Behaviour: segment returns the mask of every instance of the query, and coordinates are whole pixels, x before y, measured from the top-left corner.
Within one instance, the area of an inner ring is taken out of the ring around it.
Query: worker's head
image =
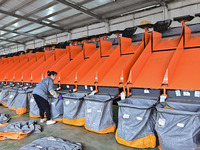
[[[49,77],[53,80],[57,79],[56,78],[57,72],[53,71],[49,71],[47,72],[48,76]]]

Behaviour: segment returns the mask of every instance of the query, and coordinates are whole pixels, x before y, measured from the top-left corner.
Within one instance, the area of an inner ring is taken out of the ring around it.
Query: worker
[[[56,78],[57,72],[53,71],[47,71],[48,77],[44,78],[34,89],[33,92],[33,96],[39,109],[41,119],[40,122],[43,123],[46,121],[47,121],[46,124],[48,125],[57,123],[53,120],[51,118],[50,105],[48,101],[48,95],[50,94],[54,97],[59,99],[60,101],[62,98],[62,96],[57,93],[54,89],[54,81]],[[46,118],[44,118],[44,113],[46,113]]]

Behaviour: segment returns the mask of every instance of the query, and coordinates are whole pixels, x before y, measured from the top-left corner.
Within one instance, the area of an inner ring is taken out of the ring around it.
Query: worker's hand
[[[62,95],[59,95],[58,98],[60,100],[62,100]]]

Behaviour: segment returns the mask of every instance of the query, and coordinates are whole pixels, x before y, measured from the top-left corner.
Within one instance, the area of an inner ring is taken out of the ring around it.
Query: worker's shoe
[[[53,120],[49,120],[45,123],[48,125],[55,124],[57,122]]]
[[[43,123],[48,119],[44,118],[42,119],[40,119],[40,123]]]

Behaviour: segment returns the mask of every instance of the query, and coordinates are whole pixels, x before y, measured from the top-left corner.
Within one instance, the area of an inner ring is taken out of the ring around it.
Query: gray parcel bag
[[[29,108],[29,104],[31,97],[31,92],[32,92],[31,90],[27,91],[23,90],[18,90],[18,94],[15,98],[14,100],[15,102],[16,113],[19,115],[21,115],[25,113],[29,112],[30,106]]]
[[[10,116],[8,114],[2,113],[4,114],[0,114],[0,125],[6,123],[10,120]]]
[[[59,99],[53,97],[49,97],[49,99],[51,110],[51,118],[57,121],[62,121],[63,117],[63,100],[59,100]]]
[[[0,93],[0,103],[6,107],[7,107],[7,97],[9,97],[9,89],[3,89]]]
[[[40,117],[39,110],[39,109],[33,96],[32,94],[30,102],[30,110],[29,115],[30,117],[34,117],[35,118]]]
[[[64,100],[64,104],[63,102],[64,108],[63,119],[63,123],[70,124],[70,125],[83,126],[85,123],[85,104],[84,100],[85,94],[81,93],[69,93],[62,95],[62,96]]]
[[[51,118],[56,120],[57,121],[62,121],[63,115],[63,100],[59,100],[55,98],[51,97],[49,97],[48,102],[49,102],[51,109],[50,107],[51,111]],[[36,117],[34,118],[40,117],[39,110],[39,109],[36,102],[35,101],[34,97],[32,96],[31,95],[30,106],[30,114],[29,112],[30,117]]]
[[[0,127],[0,131],[9,132],[17,132],[30,133],[28,132],[36,133],[40,133],[41,131],[41,126],[36,123],[36,121],[32,120],[28,120],[30,121],[21,121],[10,123],[6,126],[2,127]]]
[[[165,102],[167,103],[163,106],[164,105],[159,105],[155,108],[157,108],[157,113],[156,124],[155,129],[158,135],[160,147],[164,150],[200,150],[200,145],[199,141],[200,137],[200,104],[192,104],[180,102]],[[165,105],[166,106],[171,109],[166,109]]]
[[[112,106],[113,100],[110,96],[104,95],[90,95],[92,96],[87,96],[83,99],[85,99],[85,127],[87,130],[99,133],[105,133],[114,132],[116,128],[116,126],[113,120],[113,111]]]
[[[12,110],[13,110],[17,109],[15,107],[15,100],[14,100],[18,93],[18,91],[13,89],[10,89],[9,91],[9,95],[7,99],[7,107]]]
[[[28,137],[26,136],[30,133],[40,133],[41,131],[41,126],[36,124],[37,123],[33,120],[29,120],[31,121],[22,121],[10,123],[7,125],[3,127],[0,127],[0,140],[13,139],[18,139],[18,140],[23,138]]]
[[[119,109],[118,114],[118,126],[116,134],[116,139],[118,143],[128,146],[138,148],[154,148],[156,145],[156,139],[154,127],[155,125],[155,106],[158,102],[155,100],[147,99],[143,99],[130,97],[125,99],[118,102]]]
[[[63,140],[59,138],[49,137],[43,137],[45,138],[38,139],[27,145],[19,149],[20,150],[82,150],[82,145],[79,143],[71,143],[73,142]]]

